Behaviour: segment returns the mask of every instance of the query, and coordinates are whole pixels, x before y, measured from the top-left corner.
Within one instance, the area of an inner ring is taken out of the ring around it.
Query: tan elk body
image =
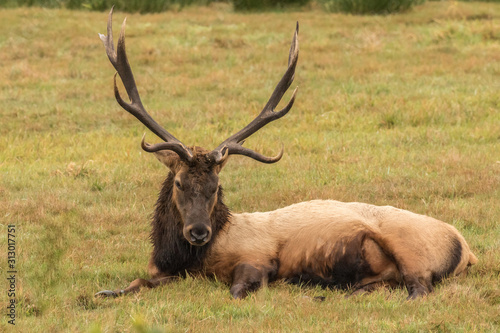
[[[242,146],[243,141],[268,123],[285,115],[293,106],[296,90],[288,104],[280,111],[274,110],[293,81],[299,51],[297,26],[289,53],[288,68],[261,113],[250,123],[211,151],[196,146],[187,147],[153,120],[143,107],[125,51],[124,33],[125,20],[115,52],[112,35],[112,9],[108,21],[107,36],[100,35],[110,60],[121,78],[131,102],[127,103],[122,99],[115,84],[115,96],[119,104],[165,141],[151,146],[142,140],[142,149],[153,153],[170,170],[160,192],[152,222],[151,238],[153,249],[149,262],[150,279],[135,279],[125,290],[101,291],[95,295],[114,296],[138,291],[142,287],[157,287],[187,274],[212,276],[231,285],[231,294],[236,298],[242,298],[268,282],[283,278],[292,283],[310,283],[332,288],[349,289],[356,293],[372,290],[380,286],[405,286],[411,299],[430,293],[435,283],[448,276],[460,275],[477,260],[462,235],[452,226],[433,218],[388,206],[380,207],[362,203],[346,203],[330,200],[317,200],[300,203],[269,212],[233,214],[223,203],[223,192],[218,176],[231,154],[243,155],[264,163],[275,163],[282,157],[283,149],[276,157],[267,157]]]

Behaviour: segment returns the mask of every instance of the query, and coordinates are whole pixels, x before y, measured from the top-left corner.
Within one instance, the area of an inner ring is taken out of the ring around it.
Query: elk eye
[[[182,190],[182,188],[181,183],[177,180],[176,179],[174,183],[176,187],[180,190]]]

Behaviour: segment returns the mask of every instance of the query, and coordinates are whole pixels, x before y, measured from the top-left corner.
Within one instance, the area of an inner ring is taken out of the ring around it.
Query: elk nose
[[[202,245],[206,243],[209,239],[210,235],[210,230],[204,226],[195,226],[189,230],[190,240],[192,244],[197,245]]]

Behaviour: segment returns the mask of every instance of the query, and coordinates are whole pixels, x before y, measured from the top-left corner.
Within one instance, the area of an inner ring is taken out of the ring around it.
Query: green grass
[[[467,277],[446,280],[428,297],[407,303],[405,290],[381,291],[345,300],[343,292],[293,287],[279,282],[242,301],[231,300],[228,287],[216,281],[190,278],[158,289],[112,300],[94,299],[92,294],[101,289],[124,287],[135,278],[147,276],[149,217],[166,170],[154,157],[141,151],[139,143],[145,128],[117,105],[112,94],[112,69],[96,33],[105,33],[107,14],[30,8],[0,10],[0,202],[2,239],[7,239],[7,224],[17,225],[18,306],[16,328],[18,332],[283,331],[388,331],[489,332],[500,331],[500,92],[500,4],[431,2],[403,15],[380,17],[353,17],[312,10],[304,12],[235,14],[225,5],[189,8],[179,13],[128,15],[127,48],[143,101],[154,117],[185,143],[213,148],[259,113],[286,66],[287,53],[296,20],[300,20],[301,51],[295,84],[300,86],[297,101],[289,115],[259,132],[245,144],[263,153],[275,153],[284,142],[286,154],[278,164],[264,165],[243,157],[233,157],[220,176],[226,191],[226,203],[236,212],[274,209],[317,197],[392,205],[448,221],[461,231],[480,260]],[[1,308],[6,304],[6,242],[1,241]],[[13,331],[2,314],[0,331]],[[115,13],[115,32],[125,15]],[[311,300],[318,295],[327,296],[322,304]],[[159,142],[148,132],[149,142]]]

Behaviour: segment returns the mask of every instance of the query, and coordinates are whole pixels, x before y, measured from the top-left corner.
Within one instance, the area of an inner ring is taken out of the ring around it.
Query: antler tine
[[[278,111],[274,110],[294,80],[295,69],[298,61],[299,49],[298,39],[299,25],[297,21],[296,29],[291,44],[288,61],[288,68],[274,90],[270,98],[261,112],[258,116],[241,130],[224,141],[218,147],[212,151],[212,156],[216,163],[220,163],[224,161],[227,156],[233,154],[237,154],[247,156],[264,163],[274,163],[280,160],[283,154],[283,147],[278,155],[274,157],[267,157],[248,148],[242,146],[244,140],[269,123],[286,115],[292,107],[294,103],[296,94],[298,88],[295,89],[290,100],[284,108]]]
[[[107,55],[111,63],[116,70],[122,81],[130,100],[130,103],[125,102],[122,98],[119,92],[116,81],[116,73],[114,77],[114,92],[116,100],[121,107],[130,113],[165,142],[153,145],[146,144],[142,144],[143,149],[149,152],[153,152],[161,150],[171,150],[176,152],[183,160],[190,161],[193,159],[193,155],[189,148],[158,124],[149,114],[145,109],[140,98],[132,71],[126,54],[125,45],[125,34],[126,18],[124,19],[117,45],[117,50],[115,50],[113,41],[112,24],[113,6],[108,16],[107,31],[107,37],[99,33],[99,36],[105,46]]]

